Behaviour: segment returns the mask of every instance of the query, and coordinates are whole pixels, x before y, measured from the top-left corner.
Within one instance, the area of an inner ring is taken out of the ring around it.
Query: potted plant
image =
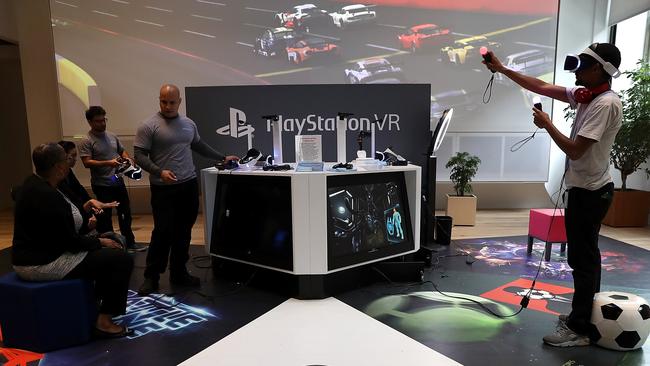
[[[632,80],[632,86],[623,92],[623,122],[614,142],[610,156],[611,162],[616,169],[620,171],[622,184],[621,189],[616,189],[612,203],[603,223],[610,226],[647,226],[650,203],[650,192],[630,189],[626,185],[628,176],[640,169],[650,156],[650,64],[646,61],[640,60],[635,70],[626,72],[627,77]]]
[[[451,169],[450,179],[454,185],[455,195],[447,194],[447,206],[446,215],[453,217],[452,221],[454,225],[466,225],[473,226],[475,223],[477,202],[477,198],[472,193],[471,181],[476,174],[481,160],[476,156],[471,155],[466,152],[459,152],[454,156],[452,156],[445,166]]]

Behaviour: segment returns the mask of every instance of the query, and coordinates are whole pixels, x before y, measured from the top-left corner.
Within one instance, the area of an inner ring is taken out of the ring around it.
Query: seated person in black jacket
[[[66,158],[70,169],[67,175],[59,184],[57,188],[76,205],[82,214],[84,222],[80,231],[81,234],[88,234],[92,232],[96,229],[97,219],[95,215],[102,215],[104,208],[112,208],[116,207],[120,204],[115,201],[108,203],[101,202],[91,198],[87,191],[76,177],[72,169],[75,166],[77,158],[77,151],[76,146],[73,142],[62,140],[57,143],[63,147],[66,153]],[[113,232],[113,238],[119,238],[120,245],[126,242],[124,237]]]
[[[90,237],[78,234],[84,220],[80,211],[57,187],[66,176],[69,170],[64,149],[56,143],[49,143],[38,146],[33,152],[32,157],[36,173],[28,177],[16,197],[13,244],[12,249],[12,263],[18,276],[27,281],[49,281],[76,278],[88,279],[95,282],[95,291],[100,302],[99,315],[96,322],[96,334],[105,337],[121,337],[129,334],[129,329],[113,322],[112,317],[125,313],[128,287],[133,265],[132,258],[122,250],[120,245],[111,239],[102,237]]]

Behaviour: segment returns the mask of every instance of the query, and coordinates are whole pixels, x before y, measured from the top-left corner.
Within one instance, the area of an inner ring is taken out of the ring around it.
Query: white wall
[[[1,161],[3,166],[11,166],[10,171],[0,177],[0,186],[2,194],[0,198],[0,207],[4,208],[12,204],[8,194],[10,187],[17,185],[32,171],[31,151],[34,146],[46,141],[57,141],[61,135],[61,121],[59,114],[56,72],[54,67],[53,42],[50,25],[49,4],[48,0],[0,0],[0,38],[15,45],[0,45],[0,78],[2,87],[0,91],[0,132],[0,144],[3,148]]]
[[[622,22],[617,25],[617,31],[616,44],[623,56],[621,64],[619,69],[623,72],[635,69],[638,61],[644,57],[644,43],[647,35],[642,30],[647,30],[648,14],[649,13],[645,12]],[[636,172],[628,177],[627,182],[627,186],[633,189],[650,190],[650,181],[646,176],[645,169],[649,167],[647,163]],[[613,85],[613,89],[618,92],[626,89],[631,86],[631,81],[623,75],[617,79]],[[620,173],[612,167],[611,172],[616,186],[620,187],[622,183]]]
[[[13,43],[17,43],[18,39],[18,32],[14,16],[13,1],[9,0],[0,0],[0,39]]]
[[[24,89],[30,147],[30,151],[39,144],[49,141],[58,141],[61,137],[61,122],[56,72],[54,56],[54,47],[51,26],[49,0],[0,0],[0,39],[8,40],[18,44],[20,53],[20,59]]]
[[[27,127],[27,122],[21,73],[21,69],[18,46],[9,44],[0,44],[0,79],[2,83],[0,90],[0,115],[0,145],[2,149],[0,156],[0,166],[12,168],[6,169],[0,177],[0,209],[13,206],[13,201],[8,193],[14,187],[21,184],[25,177],[32,172],[31,156]]]

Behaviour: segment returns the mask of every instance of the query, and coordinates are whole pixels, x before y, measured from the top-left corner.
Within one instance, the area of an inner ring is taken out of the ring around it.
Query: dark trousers
[[[170,276],[186,274],[186,264],[189,258],[189,247],[191,239],[191,231],[197,217],[199,204],[197,178],[183,183],[167,185],[151,185],[151,202],[154,224],[146,261],[145,278],[158,279],[160,274],[164,272],[169,259],[170,271]]]
[[[592,191],[580,188],[571,188],[568,192],[568,201],[565,213],[565,224],[567,236],[567,262],[573,270],[574,286],[574,293],[572,303],[572,309],[567,324],[570,329],[579,334],[587,334],[591,318],[593,300],[595,293],[600,292],[601,266],[601,258],[598,246],[598,240],[601,223],[611,203],[613,195],[613,183],[609,183],[598,190]]]
[[[125,185],[121,184],[114,186],[104,186],[92,185],[92,189],[99,201],[107,203],[115,201],[120,202],[116,209],[118,217],[120,232],[126,239],[128,248],[135,243],[135,238],[131,227],[132,221],[129,196]],[[101,233],[113,231],[112,218],[112,208],[106,208],[103,213],[97,216],[97,231]]]
[[[81,263],[65,276],[65,279],[74,279],[79,278],[91,280],[95,282],[95,294],[100,302],[99,312],[102,314],[108,314],[113,316],[125,314],[129,282],[133,266],[133,258],[123,250],[103,248],[89,252]]]

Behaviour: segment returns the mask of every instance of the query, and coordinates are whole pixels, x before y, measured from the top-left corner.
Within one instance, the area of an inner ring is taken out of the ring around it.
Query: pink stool
[[[564,215],[564,209],[531,209],[529,217],[529,227],[527,251],[528,255],[532,253],[532,246],[534,237],[545,242],[545,261],[550,261],[551,249],[553,243],[561,243],[561,253],[564,254],[566,250],[566,233]]]

